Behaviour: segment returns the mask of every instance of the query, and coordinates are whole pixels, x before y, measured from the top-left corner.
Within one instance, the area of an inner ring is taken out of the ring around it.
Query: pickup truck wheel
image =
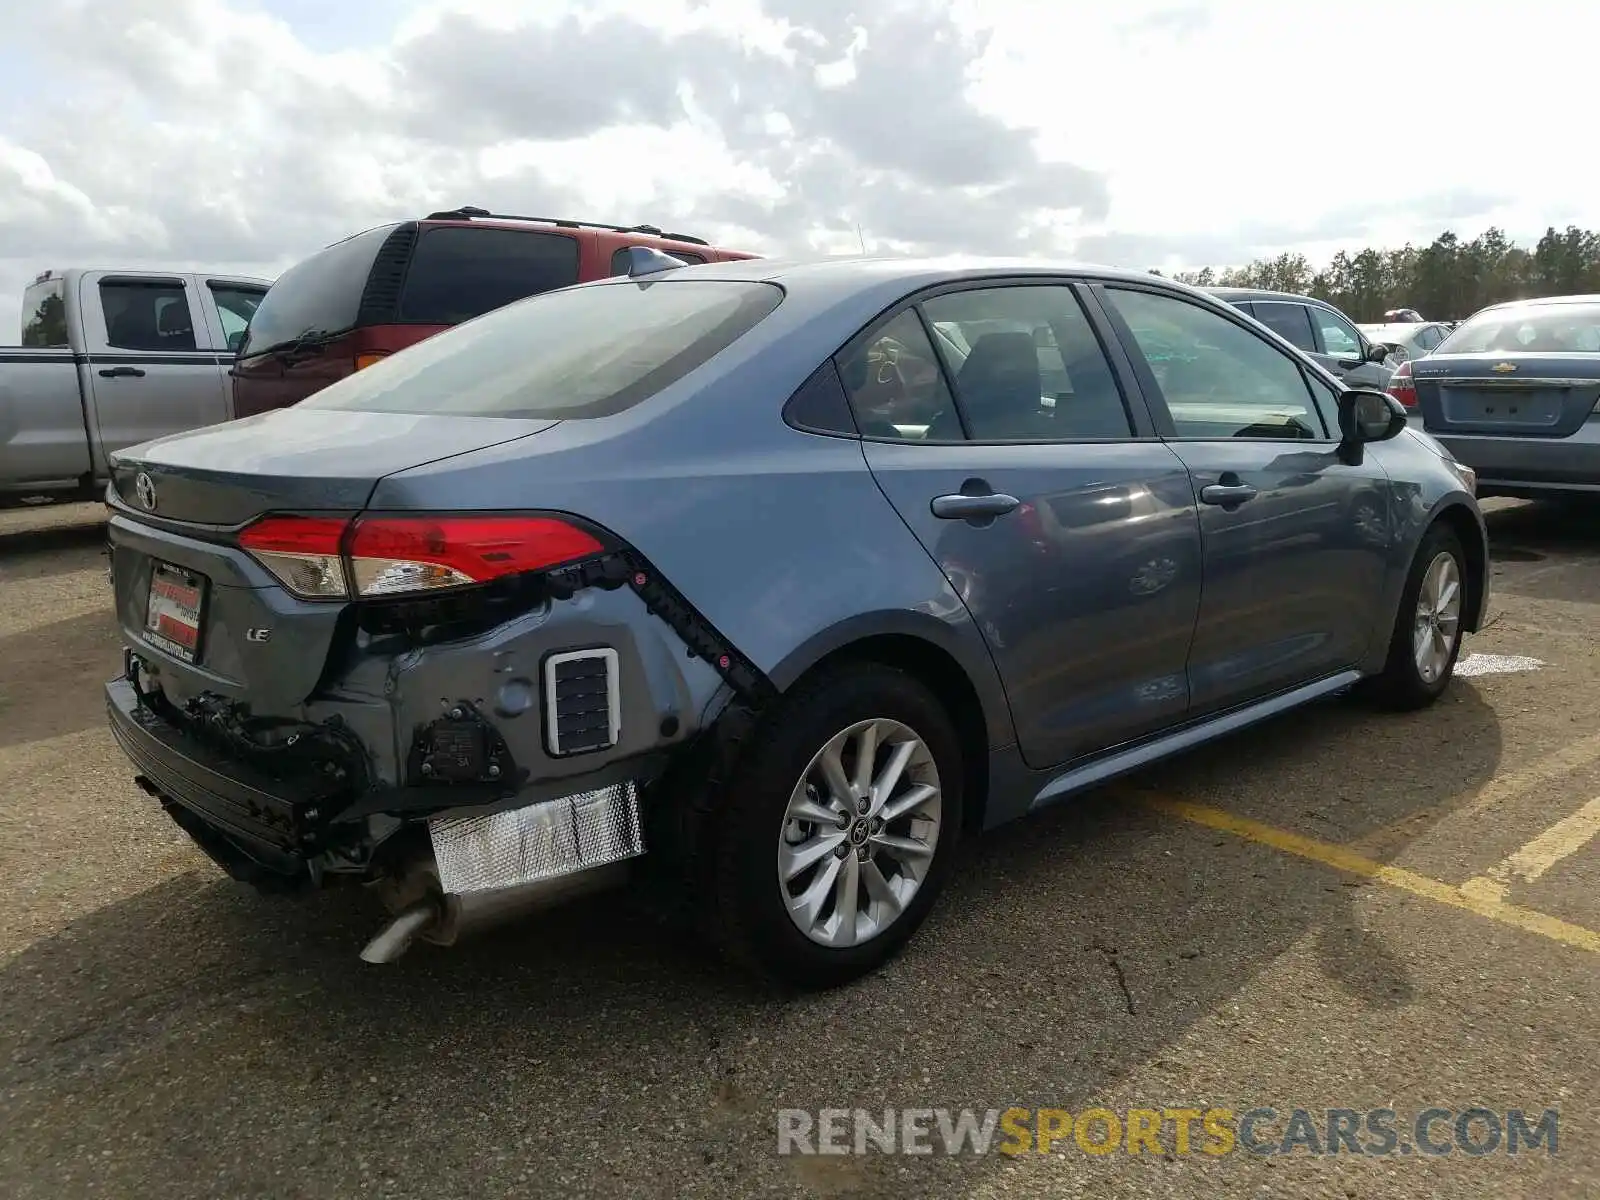
[[[829,669],[780,702],[751,731],[746,750],[716,789],[706,831],[714,838],[701,903],[709,902],[713,936],[730,957],[772,982],[805,989],[837,986],[876,969],[898,953],[925,919],[945,881],[961,827],[962,775],[959,742],[949,717],[927,688],[904,671],[862,662]]]
[[[1436,524],[1425,536],[1415,558],[1402,593],[1385,669],[1370,681],[1368,691],[1382,706],[1397,710],[1419,709],[1433,703],[1448,685],[1460,650],[1467,579],[1464,554],[1455,532],[1442,524]]]

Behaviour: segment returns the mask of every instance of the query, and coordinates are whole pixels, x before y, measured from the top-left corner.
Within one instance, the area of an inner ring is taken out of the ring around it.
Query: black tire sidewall
[[[940,893],[955,856],[963,814],[963,767],[958,736],[946,710],[926,687],[906,672],[875,664],[854,664],[832,670],[777,707],[765,720],[729,781],[716,858],[716,885],[723,924],[740,944],[740,954],[773,980],[800,988],[835,986],[876,968],[896,955],[923,922]],[[933,863],[912,902],[888,930],[863,945],[836,949],[814,943],[793,923],[784,904],[777,875],[777,854],[788,798],[810,761],[829,739],[855,722],[875,717],[897,720],[913,730],[929,749],[940,775],[941,821]]]
[[[1467,605],[1468,576],[1464,550],[1457,535],[1446,525],[1435,525],[1425,536],[1413,561],[1396,617],[1386,679],[1396,700],[1412,704],[1426,703],[1438,697],[1448,686],[1463,645]],[[1462,602],[1452,653],[1438,679],[1428,682],[1423,679],[1416,665],[1413,640],[1416,609],[1426,572],[1440,552],[1448,552],[1454,559],[1463,592]]]

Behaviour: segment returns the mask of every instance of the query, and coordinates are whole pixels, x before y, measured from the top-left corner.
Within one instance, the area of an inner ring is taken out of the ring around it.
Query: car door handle
[[[117,366],[102,369],[98,372],[100,376],[107,378],[140,377],[144,377],[146,373],[143,369],[131,366]]]
[[[930,504],[932,514],[937,518],[953,520],[967,520],[997,517],[1008,514],[1020,507],[1021,501],[1016,497],[1001,493],[972,495],[966,494],[952,494],[935,497]]]
[[[1241,504],[1256,497],[1259,493],[1254,486],[1242,483],[1226,484],[1219,483],[1205,486],[1200,490],[1200,498],[1205,504],[1231,506]]]

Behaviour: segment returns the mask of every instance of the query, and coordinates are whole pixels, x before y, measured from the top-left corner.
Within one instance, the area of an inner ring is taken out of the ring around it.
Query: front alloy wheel
[[[1413,653],[1418,675],[1425,684],[1434,684],[1450,666],[1458,642],[1462,595],[1461,578],[1455,557],[1449,551],[1441,550],[1434,557],[1424,572],[1419,590],[1413,629]]]
[[[1466,559],[1458,536],[1442,521],[1429,529],[1414,557],[1394,620],[1386,663],[1381,673],[1366,681],[1363,689],[1388,708],[1400,710],[1420,709],[1434,702],[1448,685],[1461,647],[1468,581],[1464,569]]]
[[[778,876],[788,915],[808,939],[827,947],[852,947],[881,935],[904,913],[924,882],[937,850],[941,819],[940,773],[931,752],[914,730],[897,720],[875,718],[857,722],[835,734],[814,756],[790,795],[778,848]]]

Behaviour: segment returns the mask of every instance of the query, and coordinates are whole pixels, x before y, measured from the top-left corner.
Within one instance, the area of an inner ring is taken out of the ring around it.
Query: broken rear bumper
[[[271,892],[325,884],[339,877],[365,883],[412,872],[423,862],[443,893],[482,892],[556,879],[644,853],[640,794],[665,766],[665,755],[648,755],[586,775],[495,794],[472,788],[351,786],[355,772],[308,772],[297,781],[274,777],[212,746],[125,676],[104,686],[108,717],[115,739],[136,768],[136,783],[230,876]]]
[[[116,741],[137,769],[136,780],[218,865],[236,878],[263,886],[309,876],[307,846],[313,821],[320,815],[312,798],[296,799],[281,792],[277,783],[211,749],[143,703],[133,683],[126,677],[107,682],[105,693],[109,723]]]

